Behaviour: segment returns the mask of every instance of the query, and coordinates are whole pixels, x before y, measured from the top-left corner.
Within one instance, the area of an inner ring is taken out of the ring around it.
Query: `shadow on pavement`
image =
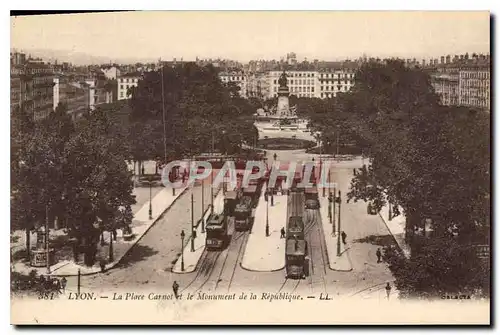
[[[354,243],[369,243],[374,245],[383,246],[394,245],[395,243],[394,238],[392,235],[388,234],[386,235],[370,235],[366,237],[361,239],[353,240]]]
[[[148,246],[142,245],[138,243],[130,249],[130,250],[120,261],[115,268],[125,268],[129,266],[144,260],[159,253],[155,250]]]

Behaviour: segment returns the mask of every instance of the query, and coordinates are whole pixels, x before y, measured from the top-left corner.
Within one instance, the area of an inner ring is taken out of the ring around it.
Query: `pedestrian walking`
[[[376,252],[377,259],[377,263],[380,263],[381,261],[382,254],[380,250],[380,248],[378,248]]]
[[[387,299],[389,300],[390,295],[391,287],[389,282],[388,281],[385,288],[387,295]]]
[[[357,174],[356,170],[357,169],[353,168],[353,175],[356,176]]]
[[[273,156],[274,158],[275,161],[277,159],[277,155],[275,152]]]
[[[283,226],[281,229],[281,233],[280,238],[285,238],[286,237],[285,232],[285,230]]]
[[[145,173],[145,169],[143,165],[141,169],[142,175],[146,174]]]
[[[178,292],[179,286],[177,282],[175,281],[174,280],[172,287],[174,294],[175,298],[178,299]]]
[[[346,238],[347,236],[345,232],[343,230],[341,233],[342,241],[345,246],[346,243]]]

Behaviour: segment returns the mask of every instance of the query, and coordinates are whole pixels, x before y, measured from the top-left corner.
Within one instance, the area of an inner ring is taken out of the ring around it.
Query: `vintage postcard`
[[[11,281],[11,324],[140,324],[144,325],[251,324],[397,325],[402,324],[490,324],[490,136],[491,103],[490,12],[220,11],[144,11],[48,15],[12,16],[10,61],[11,179],[10,265]]]

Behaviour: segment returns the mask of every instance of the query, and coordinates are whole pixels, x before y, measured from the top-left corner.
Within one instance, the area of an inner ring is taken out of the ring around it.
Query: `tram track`
[[[238,232],[234,231],[233,232],[232,236],[231,234],[231,239],[229,243],[230,243],[224,251],[225,255],[224,259],[217,277],[215,279],[214,292],[218,288],[221,278],[225,269],[225,267],[228,257],[230,253],[230,249],[234,244],[237,241],[244,235],[244,232],[239,232],[239,234],[235,236],[235,234]]]
[[[202,260],[195,276],[183,289],[180,293],[182,293],[187,290],[194,285],[196,281],[200,278],[204,279],[201,285],[195,290],[192,292],[196,292],[205,285],[213,271],[214,267],[212,266],[216,263],[222,252],[220,251],[209,251],[205,250],[202,256]]]
[[[237,239],[243,237],[243,240],[241,241],[239,249],[237,254],[236,261],[233,266],[229,282],[228,283],[227,292],[229,292],[231,285],[233,281],[234,275],[236,271],[237,266],[239,262],[243,248],[244,245],[246,245],[248,235],[245,231],[244,233],[240,235]]]
[[[292,280],[288,278],[285,278],[284,282],[283,282],[278,291],[278,293],[285,292],[289,293],[293,293],[297,288],[302,281],[302,279]]]

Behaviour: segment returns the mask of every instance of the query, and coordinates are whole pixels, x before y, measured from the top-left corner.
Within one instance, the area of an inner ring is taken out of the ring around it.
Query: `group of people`
[[[64,276],[62,279],[54,278],[50,276],[45,276],[41,275],[38,277],[32,277],[26,281],[18,280],[14,283],[16,289],[21,290],[31,289],[35,289],[39,291],[50,292],[55,292],[60,294],[64,293],[67,284],[67,280]]]

